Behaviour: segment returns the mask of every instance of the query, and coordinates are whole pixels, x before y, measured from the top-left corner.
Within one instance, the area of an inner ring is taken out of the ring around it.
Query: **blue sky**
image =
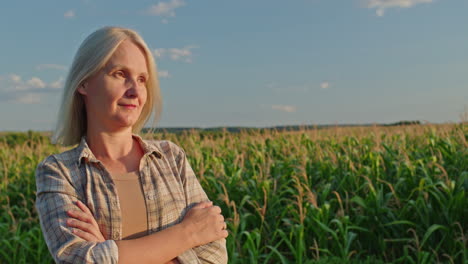
[[[72,1],[6,1],[0,10],[0,59],[0,130],[53,130],[64,81],[75,52],[84,38],[98,28],[108,25],[129,27],[141,33],[154,53],[160,71],[163,109],[160,127],[190,126],[199,127],[224,126],[266,126],[304,124],[352,124],[394,122],[402,120],[418,120],[437,123],[460,121],[460,116],[468,107],[468,0],[255,0],[221,1],[210,0],[116,1],[76,0]]]

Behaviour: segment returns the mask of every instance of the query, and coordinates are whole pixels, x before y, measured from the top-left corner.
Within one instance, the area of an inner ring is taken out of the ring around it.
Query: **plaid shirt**
[[[57,263],[118,263],[118,248],[114,240],[122,240],[122,226],[120,205],[115,186],[110,175],[100,161],[96,159],[83,136],[80,144],[75,148],[57,155],[51,155],[38,165],[36,173],[36,183],[37,189],[36,206],[39,216],[42,230],[49,250]],[[147,211],[148,227],[148,235],[159,231],[181,222],[186,212],[198,202],[209,200],[198,181],[187,160],[185,152],[175,144],[169,141],[146,141],[135,135],[144,150],[144,155],[140,163],[140,179]],[[68,217],[65,211],[79,208],[73,203],[79,200],[88,206],[101,229],[102,234],[107,240],[103,242],[88,242],[76,236],[66,224]],[[227,263],[226,240],[222,239],[186,251],[177,258],[181,264],[196,263]]]

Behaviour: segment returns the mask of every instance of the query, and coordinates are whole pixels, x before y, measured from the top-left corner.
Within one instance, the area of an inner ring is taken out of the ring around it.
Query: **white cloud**
[[[167,2],[159,2],[155,5],[150,6],[148,12],[149,14],[154,15],[168,17],[175,17],[175,9],[179,8],[185,5],[186,3],[182,0],[171,0]]]
[[[192,61],[192,55],[193,55],[191,50],[197,46],[187,46],[183,48],[167,48],[169,49],[161,48],[155,49],[153,52],[155,56],[155,57],[160,58],[169,57],[171,60],[176,61],[183,61],[189,63],[193,62]]]
[[[178,48],[172,48],[170,49],[169,50],[170,58],[175,61],[183,59],[187,60],[188,63],[190,59],[191,60],[192,53],[190,50],[190,48],[176,49]]]
[[[6,90],[23,90],[27,89],[27,87],[26,82],[23,81],[21,76],[14,74],[10,74],[8,79],[5,80],[7,80],[7,84],[6,85],[2,85],[2,87],[5,91],[5,87],[4,89],[3,86],[7,87]]]
[[[45,88],[46,86],[46,84],[40,79],[36,77],[32,77],[31,79],[26,82],[29,87],[32,88]]]
[[[67,69],[67,67],[63,65],[55,64],[41,64],[36,66],[36,70],[44,70],[51,69],[55,70],[66,71]]]
[[[20,76],[15,74],[12,74],[9,76],[11,81],[16,84],[21,83],[22,81]]]
[[[291,93],[303,94],[308,93],[312,91],[317,89],[317,83],[313,84],[312,83],[308,83],[292,85],[284,85],[274,81],[273,81],[266,84],[266,88],[276,93],[281,94],[293,94]],[[319,84],[319,88],[324,90],[330,88],[334,85],[328,81],[323,81]]]
[[[21,103],[26,104],[30,104],[39,103],[41,100],[41,98],[39,94],[31,93],[27,93],[20,96],[16,97],[15,101]]]
[[[376,15],[379,16],[383,16],[385,13],[386,9],[393,8],[409,8],[414,6],[418,4],[427,3],[431,3],[435,1],[433,0],[364,0],[364,4],[366,8],[373,9],[377,10],[376,11]]]
[[[161,78],[167,78],[171,77],[171,76],[168,71],[160,70],[162,71],[158,71],[158,77]]]
[[[168,19],[163,19],[160,21],[164,24],[168,24],[169,23]]]
[[[328,89],[330,87],[330,83],[326,81],[324,83],[323,81],[320,85],[320,88],[323,89]]]
[[[272,109],[281,111],[290,113],[295,112],[296,112],[296,108],[295,106],[287,105],[272,105],[271,107]]]
[[[58,89],[62,88],[64,79],[61,77],[55,81],[48,83],[44,81],[38,77],[32,77],[26,81],[20,76],[16,74],[11,74],[7,76],[0,76],[0,101],[11,101],[21,103],[27,103],[27,104],[40,102],[41,95],[47,93],[56,93]]]
[[[153,53],[156,58],[158,58],[162,57],[165,52],[166,49],[161,48],[153,50]]]
[[[70,10],[66,12],[64,14],[65,19],[66,18],[74,18],[75,16],[75,12],[72,10]]]
[[[55,81],[50,83],[49,86],[51,88],[55,89],[59,89],[63,88],[64,84],[64,79],[65,78],[61,77],[59,79]]]

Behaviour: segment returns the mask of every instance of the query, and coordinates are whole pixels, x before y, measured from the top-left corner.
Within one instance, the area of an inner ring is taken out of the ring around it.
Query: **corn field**
[[[171,140],[186,150],[191,165],[211,200],[222,208],[230,234],[227,240],[229,263],[451,263],[468,263],[467,243],[468,239],[468,128],[462,124],[446,125],[421,125],[394,127],[365,127],[313,129],[291,132],[283,132],[272,130],[244,131],[239,133],[194,131],[175,134],[160,132],[146,135],[147,138]],[[47,136],[34,132],[29,133],[0,133],[0,263],[49,263],[53,262],[43,239],[34,205],[35,197],[35,167],[48,155],[66,150],[51,144]]]

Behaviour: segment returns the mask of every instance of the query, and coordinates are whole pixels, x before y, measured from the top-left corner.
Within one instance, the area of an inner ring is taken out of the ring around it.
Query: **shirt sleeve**
[[[197,179],[187,159],[185,152],[181,148],[178,159],[178,163],[181,180],[182,180],[187,203],[188,207],[192,207],[198,203],[204,201],[209,201],[208,197]],[[228,262],[228,257],[226,247],[226,240],[224,239],[217,240],[204,245],[199,246],[192,249],[195,253],[201,263],[216,264],[224,264]]]
[[[48,248],[56,263],[117,263],[118,259],[118,249],[115,241],[109,240],[100,243],[96,242],[88,242],[71,233],[71,228],[66,225],[66,221],[69,217],[66,213],[67,210],[79,208],[73,202],[80,198],[72,184],[70,176],[65,173],[64,165],[57,161],[56,157],[50,156],[40,164],[36,171],[36,184],[37,188],[36,199],[36,208],[38,213],[42,231]]]

